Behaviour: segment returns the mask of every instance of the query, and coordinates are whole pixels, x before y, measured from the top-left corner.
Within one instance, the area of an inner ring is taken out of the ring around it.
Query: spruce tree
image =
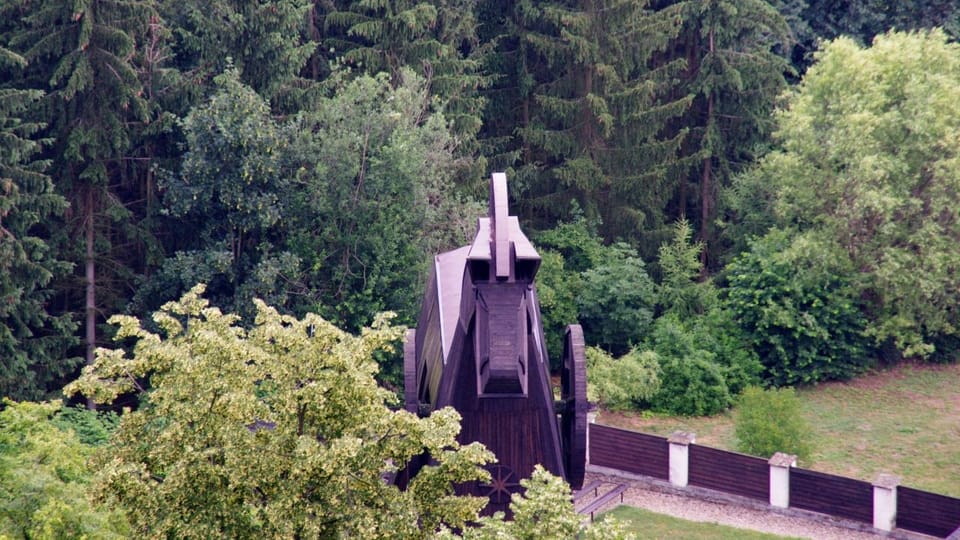
[[[43,96],[41,91],[0,87],[0,359],[0,395],[17,400],[40,399],[74,369],[80,358],[66,358],[66,349],[73,343],[75,326],[68,314],[54,315],[46,306],[53,293],[50,287],[51,278],[69,271],[69,265],[55,257],[47,243],[49,217],[64,210],[66,201],[54,192],[51,180],[44,172],[48,162],[36,159],[44,141],[34,138],[43,125],[21,119],[26,111]],[[27,62],[19,55],[0,46],[0,73],[12,80]]]
[[[785,73],[790,69],[787,60],[773,51],[786,49],[790,42],[789,29],[782,15],[765,0],[710,0],[677,3],[683,12],[684,28],[673,48],[673,55],[684,59],[686,66],[676,92],[695,97],[677,129],[690,131],[682,150],[691,163],[689,173],[681,175],[676,194],[676,212],[680,217],[688,216],[698,224],[699,239],[706,246],[701,252],[702,271],[706,272],[719,250],[715,243],[714,223],[718,217],[719,191],[729,184],[731,176],[754,161],[757,149],[769,138],[773,125],[772,115],[776,98],[786,87]]]
[[[127,160],[132,130],[149,119],[135,58],[139,44],[136,39],[146,37],[156,13],[151,0],[78,0],[69,4],[58,0],[41,0],[5,6],[13,24],[9,47],[22,53],[28,64],[17,84],[49,86],[34,116],[48,124],[42,134],[54,141],[43,155],[50,158],[53,183],[71,204],[61,223],[50,223],[60,234],[51,239],[59,256],[71,261],[80,272],[57,285],[63,312],[83,313],[86,360],[91,363],[97,342],[97,324],[103,312],[115,312],[124,301],[138,264],[129,257],[138,252],[139,234],[135,217],[124,204],[140,178],[130,178]]]
[[[505,5],[486,9],[504,11],[502,35],[488,37],[498,44],[500,83],[491,90],[489,116],[496,116],[484,134],[495,140],[511,137],[502,147],[504,157],[516,157],[515,189],[521,191],[522,215],[539,227],[550,227],[559,219],[567,218],[573,202],[585,211],[588,218],[601,220],[601,230],[608,239],[623,238],[637,242],[662,226],[664,184],[668,183],[683,133],[664,138],[662,130],[668,120],[682,114],[690,100],[682,96],[665,101],[670,80],[680,68],[679,62],[657,62],[657,58],[679,30],[677,9],[650,10],[646,3],[615,0],[582,0],[575,2],[535,3],[523,0],[510,9]]]

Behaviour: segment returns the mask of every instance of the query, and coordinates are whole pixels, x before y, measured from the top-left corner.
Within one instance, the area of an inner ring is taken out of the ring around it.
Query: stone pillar
[[[892,531],[895,527],[897,504],[897,488],[901,479],[894,475],[882,473],[873,484],[873,527],[885,531]]]
[[[695,442],[695,434],[686,432],[676,431],[668,438],[669,448],[669,479],[671,484],[678,487],[686,487],[688,483],[689,473],[689,445]]]
[[[585,461],[588,465],[590,462],[590,438],[591,426],[596,423],[597,416],[597,412],[593,411],[587,413],[586,445]]]
[[[778,452],[768,460],[770,468],[769,475],[769,502],[771,506],[782,508],[788,508],[790,499],[790,468],[796,466],[797,456]]]

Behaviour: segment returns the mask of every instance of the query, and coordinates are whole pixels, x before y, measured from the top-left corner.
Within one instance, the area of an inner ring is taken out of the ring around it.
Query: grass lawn
[[[803,413],[813,428],[815,450],[810,463],[799,463],[803,467],[873,482],[880,472],[899,474],[903,485],[960,498],[960,365],[907,365],[868,374],[848,382],[833,382],[802,389],[798,392],[803,402]],[[730,450],[734,450],[733,415],[728,413],[712,417],[685,418],[601,411],[597,422],[652,433],[666,435],[677,430],[691,431],[697,434],[697,443]]]
[[[637,538],[650,539],[671,539],[682,538],[686,540],[753,540],[776,539],[785,538],[780,536],[710,523],[694,522],[655,513],[642,509],[626,506],[620,506],[604,514],[615,517],[623,523],[628,531],[634,532]]]

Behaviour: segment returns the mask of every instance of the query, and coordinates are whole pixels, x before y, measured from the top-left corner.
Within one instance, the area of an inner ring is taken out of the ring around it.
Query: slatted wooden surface
[[[871,483],[799,468],[792,468],[790,476],[790,506],[872,524],[873,520],[873,487]]]
[[[665,480],[669,480],[669,450],[666,438],[662,437],[634,432],[597,424],[592,424],[589,429],[590,463],[594,465],[619,469],[627,472],[649,476]]]
[[[765,501],[769,501],[769,465],[766,459],[693,444],[689,446],[689,484]]]
[[[918,490],[900,485],[897,489],[897,511],[896,524],[899,528],[940,537],[947,536],[960,527],[960,499],[945,496]]]

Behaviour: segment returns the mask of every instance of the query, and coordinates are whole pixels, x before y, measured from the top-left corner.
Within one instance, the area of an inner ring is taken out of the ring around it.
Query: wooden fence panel
[[[947,536],[960,527],[960,499],[918,490],[900,485],[897,489],[897,508],[896,527],[939,537]]]
[[[589,430],[589,449],[590,463],[594,465],[619,469],[627,472],[649,476],[665,480],[669,480],[669,448],[666,438],[591,423]]]
[[[693,444],[689,448],[689,484],[765,501],[769,501],[769,465],[766,459]]]
[[[792,467],[790,477],[790,506],[872,524],[873,520],[873,486],[868,482]]]

